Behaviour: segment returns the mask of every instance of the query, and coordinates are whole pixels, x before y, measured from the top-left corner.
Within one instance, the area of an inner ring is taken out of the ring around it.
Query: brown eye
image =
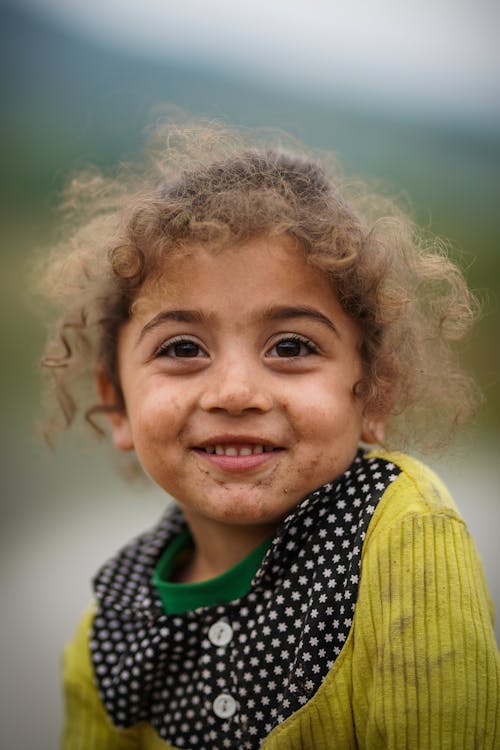
[[[190,339],[178,338],[180,339],[169,340],[163,343],[156,352],[156,356],[165,356],[175,358],[191,358],[206,357],[207,355],[200,345]]]
[[[278,356],[283,357],[293,357],[300,356],[303,345],[300,341],[294,340],[286,340],[277,344],[275,348]]]
[[[169,348],[172,349],[172,355],[178,357],[195,357],[199,356],[201,350],[199,346],[193,342],[188,341],[175,344]]]
[[[291,358],[302,357],[318,352],[317,347],[308,339],[298,336],[290,336],[280,339],[269,351],[267,356],[283,358]]]

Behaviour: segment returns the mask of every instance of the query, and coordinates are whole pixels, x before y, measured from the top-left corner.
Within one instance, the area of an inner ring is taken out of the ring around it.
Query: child
[[[134,452],[144,471],[177,502],[153,530],[139,537],[104,564],[94,581],[94,602],[65,653],[64,677],[66,708],[63,750],[262,748],[267,749],[498,748],[500,663],[493,634],[491,604],[474,545],[448,492],[432,472],[406,455],[386,450],[411,443],[432,450],[473,408],[474,388],[458,367],[452,345],[469,330],[475,308],[462,276],[435,241],[423,240],[405,217],[350,189],[313,159],[278,149],[249,147],[241,137],[213,126],[165,130],[151,166],[142,174],[124,170],[112,181],[94,174],[73,183],[71,201],[82,225],[49,263],[47,289],[66,308],[46,359],[67,424],[74,420],[77,382],[95,381],[99,401],[85,411],[92,425],[104,413],[116,449]]]

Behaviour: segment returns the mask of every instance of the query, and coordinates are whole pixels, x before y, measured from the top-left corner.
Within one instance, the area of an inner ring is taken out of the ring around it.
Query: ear
[[[386,417],[373,417],[368,415],[363,417],[361,440],[368,444],[382,444],[385,437],[385,433]]]
[[[103,406],[111,428],[111,434],[115,447],[122,451],[130,451],[134,449],[134,445],[130,423],[125,408],[114,384],[109,375],[102,367],[98,367],[96,373],[95,381],[97,390],[102,407]]]

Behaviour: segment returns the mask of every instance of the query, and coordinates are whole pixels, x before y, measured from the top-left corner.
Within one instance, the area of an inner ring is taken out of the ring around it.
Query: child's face
[[[373,423],[367,425],[362,402],[353,395],[353,387],[363,374],[358,351],[359,333],[353,321],[344,313],[323,274],[308,265],[299,249],[281,240],[258,238],[241,247],[214,253],[195,248],[187,255],[166,260],[165,280],[141,298],[130,321],[121,328],[118,346],[119,373],[127,412],[110,416],[114,441],[121,450],[135,450],[144,470],[184,507],[188,516],[230,524],[275,526],[308,492],[345,472],[353,459],[361,436],[369,441]],[[104,402],[113,402],[112,385],[103,377],[100,386]]]

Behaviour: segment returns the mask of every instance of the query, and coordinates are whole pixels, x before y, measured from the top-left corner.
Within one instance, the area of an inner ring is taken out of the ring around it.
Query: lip
[[[254,470],[259,468],[274,461],[283,453],[283,449],[257,454],[234,456],[211,454],[207,453],[199,448],[191,449],[203,460],[220,469],[226,472],[239,473]]]

